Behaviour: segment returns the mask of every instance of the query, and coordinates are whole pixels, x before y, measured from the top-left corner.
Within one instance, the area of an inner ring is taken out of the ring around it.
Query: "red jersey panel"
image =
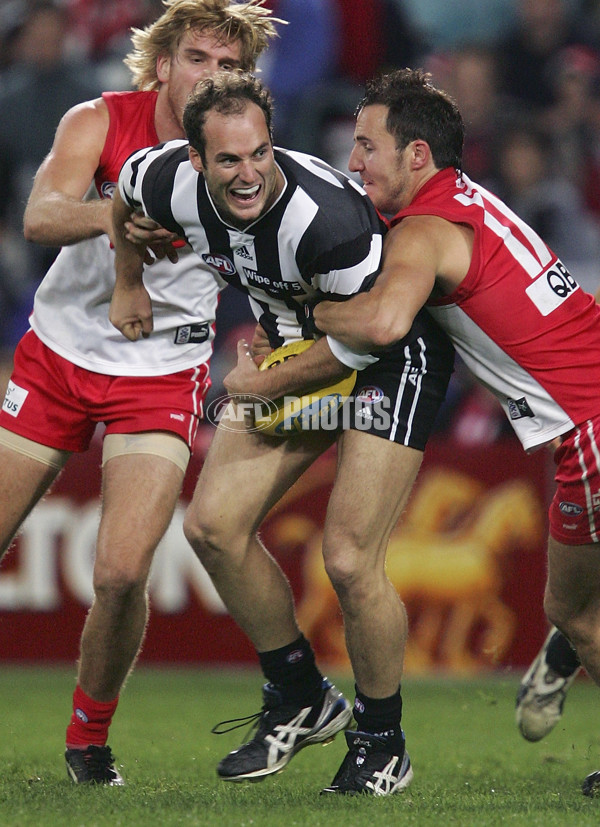
[[[411,205],[397,214],[391,221],[392,227],[408,215],[428,214],[471,226],[474,231],[474,249],[469,272],[457,290],[450,295],[429,302],[427,308],[449,335],[467,366],[499,399],[525,449],[536,448],[600,412],[600,310],[592,296],[584,292],[554,253],[538,235],[493,194],[451,169],[444,169],[428,181],[417,194]]]
[[[139,91],[137,92],[103,92],[102,97],[108,108],[110,118],[108,131],[104,147],[95,176],[96,187],[101,197],[112,197],[121,168],[126,160],[133,151],[144,147],[157,145],[159,141],[154,120],[157,92]]]

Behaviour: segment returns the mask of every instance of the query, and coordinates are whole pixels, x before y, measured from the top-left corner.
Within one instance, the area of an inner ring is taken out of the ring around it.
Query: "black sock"
[[[399,685],[397,692],[387,698],[379,699],[370,698],[362,693],[355,687],[356,694],[353,713],[359,731],[371,733],[385,738],[393,746],[395,745],[399,755],[403,745],[401,730],[402,704],[401,688]]]
[[[553,634],[547,649],[545,657],[547,665],[555,672],[562,677],[566,678],[571,676],[577,670],[581,664],[576,652],[571,645],[567,638],[559,631]]]
[[[269,682],[275,686],[281,694],[284,702],[302,705],[312,705],[321,697],[323,676],[316,666],[314,653],[310,644],[303,634],[297,640],[286,646],[279,649],[258,653],[259,660],[263,673]]]

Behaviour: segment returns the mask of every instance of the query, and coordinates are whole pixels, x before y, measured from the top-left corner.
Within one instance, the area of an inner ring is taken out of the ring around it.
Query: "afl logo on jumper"
[[[117,185],[115,182],[104,182],[101,186],[101,194],[103,198],[107,198],[112,199]]]
[[[222,275],[233,275],[236,271],[234,266],[230,259],[226,255],[208,253],[202,255],[202,259],[210,266],[217,270]]]

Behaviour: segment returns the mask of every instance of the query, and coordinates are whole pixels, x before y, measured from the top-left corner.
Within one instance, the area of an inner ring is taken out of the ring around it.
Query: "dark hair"
[[[203,79],[196,84],[186,104],[183,115],[183,126],[190,145],[199,153],[203,163],[206,163],[205,147],[206,143],[204,128],[207,112],[214,110],[224,115],[242,114],[250,102],[260,107],[264,114],[268,131],[272,141],[272,129],[273,107],[269,91],[253,76],[248,73],[231,71],[220,71],[210,78]]]
[[[410,142],[418,139],[426,141],[430,147],[434,164],[440,169],[450,166],[461,170],[464,135],[464,123],[457,105],[451,96],[431,83],[431,75],[423,70],[406,68],[375,78],[367,83],[365,95],[357,107],[357,115],[363,107],[378,104],[388,107],[386,128],[395,139],[398,150],[403,150]]]

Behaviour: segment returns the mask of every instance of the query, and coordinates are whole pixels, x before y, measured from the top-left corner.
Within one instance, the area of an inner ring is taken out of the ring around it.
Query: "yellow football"
[[[305,431],[324,429],[330,430],[337,427],[336,414],[353,390],[356,379],[355,370],[349,376],[328,386],[301,396],[286,396],[263,406],[263,413],[255,416],[255,424],[258,430],[272,436],[285,437]],[[301,340],[288,343],[272,351],[261,364],[259,370],[265,370],[282,363],[305,351],[314,344],[314,340]]]

